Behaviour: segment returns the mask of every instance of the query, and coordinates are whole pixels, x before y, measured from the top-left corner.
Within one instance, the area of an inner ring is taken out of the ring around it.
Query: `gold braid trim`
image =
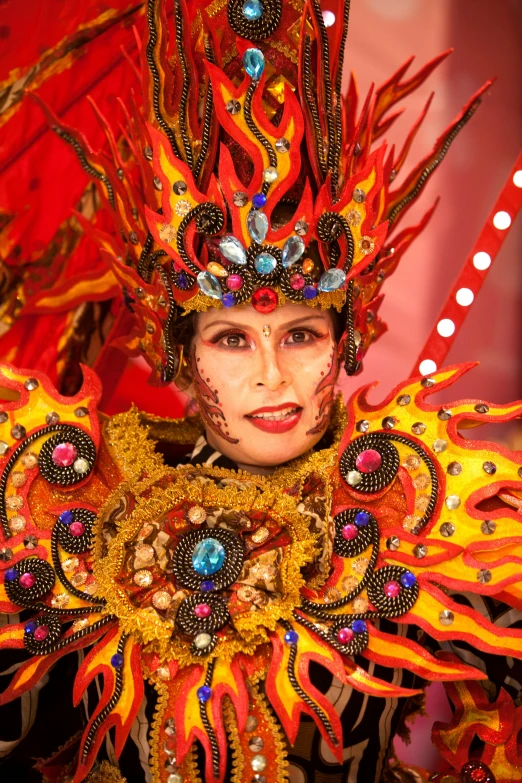
[[[239,733],[237,719],[235,710],[229,698],[227,696],[223,701],[223,715],[232,757],[232,771],[230,783],[242,783],[245,763],[245,759],[239,739]]]
[[[153,440],[179,444],[184,445],[194,445],[204,431],[204,423],[199,415],[177,419],[165,418],[142,412],[139,412],[140,423],[148,428],[148,437]]]
[[[103,760],[98,770],[90,773],[84,783],[127,783],[127,779],[121,775],[120,771],[108,762]]]
[[[287,744],[282,729],[277,721],[268,705],[266,697],[260,690],[258,686],[258,681],[267,676],[261,672],[256,677],[256,681],[250,679],[251,689],[251,696],[269,727],[275,743],[276,749],[277,773],[276,780],[280,783],[287,783],[289,774],[287,754]]]
[[[313,299],[302,302],[296,302],[286,297],[278,286],[271,286],[278,296],[278,306],[282,306],[288,303],[293,304],[305,304],[311,307],[319,307],[324,310],[334,307],[340,313],[346,301],[346,291],[341,289],[330,292],[321,292]],[[222,304],[220,299],[215,299],[199,292],[194,296],[180,304],[184,311],[182,315],[186,315],[190,312],[204,312],[212,308],[221,308]],[[250,303],[251,299],[250,299],[238,306]]]

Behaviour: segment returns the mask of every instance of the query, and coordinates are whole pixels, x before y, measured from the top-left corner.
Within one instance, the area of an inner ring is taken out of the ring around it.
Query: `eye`
[[[247,341],[245,335],[240,333],[233,333],[222,336],[217,343],[227,348],[231,348],[233,349],[247,347]]]
[[[289,345],[298,345],[305,344],[313,342],[316,338],[320,338],[323,336],[310,330],[294,330],[284,339],[284,344]]]

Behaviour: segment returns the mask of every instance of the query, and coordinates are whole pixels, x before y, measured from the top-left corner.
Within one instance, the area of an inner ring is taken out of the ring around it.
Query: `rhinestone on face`
[[[226,105],[226,111],[232,115],[235,115],[239,113],[241,109],[241,105],[239,101],[235,100],[229,100]]]
[[[365,191],[360,188],[356,188],[353,192],[353,200],[357,203],[362,203],[366,200],[366,195]]]
[[[496,523],[492,520],[486,520],[482,522],[481,527],[481,532],[485,535],[490,535],[494,533],[496,529]]]
[[[477,579],[480,583],[485,584],[491,581],[492,577],[492,574],[490,570],[486,569],[482,569],[477,572]]]
[[[368,431],[370,426],[370,422],[367,420],[361,420],[357,422],[356,427],[356,431],[364,433]]]
[[[456,495],[451,495],[447,497],[446,497],[445,501],[446,507],[450,510],[456,510],[461,504],[461,499]]]
[[[451,625],[454,620],[454,613],[449,610],[443,610],[439,615],[439,620],[442,625],[447,626]]]
[[[445,537],[451,537],[455,532],[455,527],[452,523],[446,522],[441,525],[440,530],[441,535]]]
[[[293,228],[298,235],[303,236],[307,234],[309,230],[309,226],[307,222],[303,220],[298,220]]]
[[[408,405],[411,401],[411,396],[409,395],[402,395],[397,398],[397,404],[403,406]]]
[[[452,476],[456,476],[460,474],[462,471],[462,465],[455,461],[453,462],[452,462],[448,465],[447,470],[448,474]]]
[[[393,551],[397,551],[400,547],[400,539],[396,536],[391,536],[391,537],[387,539],[386,545],[388,550]]]
[[[426,430],[426,425],[421,422],[417,422],[412,425],[411,429],[413,434],[420,435],[424,434]]]
[[[276,150],[281,154],[286,153],[290,150],[290,141],[283,137],[276,140],[275,145]]]
[[[436,439],[433,444],[433,448],[435,452],[440,453],[444,452],[446,449],[448,445],[447,441],[443,439]]]
[[[483,463],[483,471],[489,475],[494,475],[496,472],[497,468],[495,464],[491,461],[487,461]]]

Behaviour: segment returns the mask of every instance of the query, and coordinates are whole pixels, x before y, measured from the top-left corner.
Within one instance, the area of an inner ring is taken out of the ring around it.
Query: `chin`
[[[297,433],[276,434],[254,433],[247,441],[246,437],[243,442],[232,448],[224,446],[222,451],[236,462],[266,468],[275,467],[295,459],[307,452],[318,442],[322,434],[311,436],[304,433]],[[241,447],[248,444],[250,448]]]

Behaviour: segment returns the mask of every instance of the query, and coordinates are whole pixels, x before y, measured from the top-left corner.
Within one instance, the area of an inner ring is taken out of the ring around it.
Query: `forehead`
[[[243,305],[228,309],[211,309],[198,315],[197,324],[197,332],[201,332],[215,326],[224,326],[228,325],[261,331],[266,324],[270,325],[273,330],[297,326],[301,323],[319,326],[322,325],[327,328],[332,326],[333,322],[332,316],[329,310],[322,310],[318,308],[311,308],[305,304],[286,303],[267,314],[262,314],[255,310],[251,304]]]

